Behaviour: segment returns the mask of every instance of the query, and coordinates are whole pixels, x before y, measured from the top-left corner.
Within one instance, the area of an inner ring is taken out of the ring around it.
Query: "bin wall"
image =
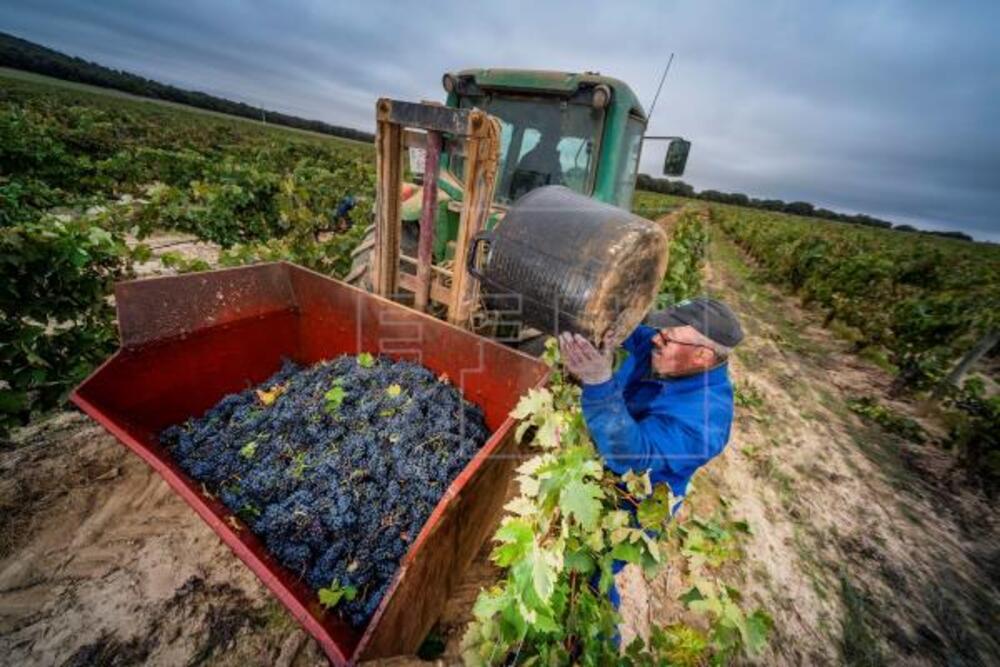
[[[125,283],[116,290],[124,347],[73,392],[72,400],[156,469],[278,597],[317,640],[334,664],[347,664],[357,659],[415,652],[498,517],[515,463],[510,413],[521,394],[547,380],[547,368],[537,360],[420,313],[301,268],[281,263]],[[403,560],[392,586],[362,637],[332,613],[323,613],[314,593],[283,568],[232,514],[178,468],[156,439],[166,426],[200,415],[225,395],[261,382],[280,367],[283,356],[307,364],[342,354],[356,354],[362,351],[413,360],[450,379],[468,399],[481,406],[493,436],[448,489]]]

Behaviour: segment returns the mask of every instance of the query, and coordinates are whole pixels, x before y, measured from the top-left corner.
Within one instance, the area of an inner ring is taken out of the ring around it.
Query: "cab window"
[[[631,115],[627,121],[620,162],[620,174],[616,189],[616,204],[621,208],[630,209],[634,190],[645,125],[640,119]]]
[[[603,120],[603,111],[587,105],[566,102],[557,98],[516,98],[482,97],[461,99],[460,106],[466,108],[476,106],[499,118],[502,126],[500,163],[495,199],[501,203],[510,203],[527,192],[543,185],[561,184],[583,194],[590,194],[596,163],[596,152]],[[449,157],[453,173],[460,174],[464,166],[461,156],[456,153]]]

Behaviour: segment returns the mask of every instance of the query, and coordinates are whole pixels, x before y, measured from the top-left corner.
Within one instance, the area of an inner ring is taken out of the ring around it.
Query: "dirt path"
[[[56,414],[20,432],[11,443],[0,450],[0,664],[18,665],[243,664],[275,664],[287,644],[304,642],[305,636],[249,570],[240,563],[205,524],[145,464],[83,415],[69,412]]]

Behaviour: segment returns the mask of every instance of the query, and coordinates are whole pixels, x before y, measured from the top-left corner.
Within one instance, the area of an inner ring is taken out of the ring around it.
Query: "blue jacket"
[[[651,372],[652,337],[656,330],[644,325],[638,327],[622,345],[630,354],[610,380],[597,385],[584,385],[582,395],[582,411],[592,437],[608,468],[619,475],[631,469],[640,472],[650,469],[652,483],[667,482],[676,497],[687,493],[688,482],[696,470],[721,452],[728,441],[733,414],[733,393],[726,364],[689,376],[665,379],[653,376]]]

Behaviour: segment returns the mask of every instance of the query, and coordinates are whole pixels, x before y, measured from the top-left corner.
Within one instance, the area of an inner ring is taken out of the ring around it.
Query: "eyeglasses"
[[[707,347],[698,343],[692,343],[678,340],[667,336],[660,329],[654,338],[659,338],[661,346],[665,346],[669,343],[675,343],[682,346],[699,347]]]
[[[715,350],[710,347],[697,343],[692,343],[678,340],[665,335],[662,330],[659,330],[654,337],[654,342],[658,337],[660,346],[664,347],[669,343],[674,343],[678,345],[692,347],[702,347],[711,351],[717,360],[722,361],[726,360],[726,355],[721,355]]]

